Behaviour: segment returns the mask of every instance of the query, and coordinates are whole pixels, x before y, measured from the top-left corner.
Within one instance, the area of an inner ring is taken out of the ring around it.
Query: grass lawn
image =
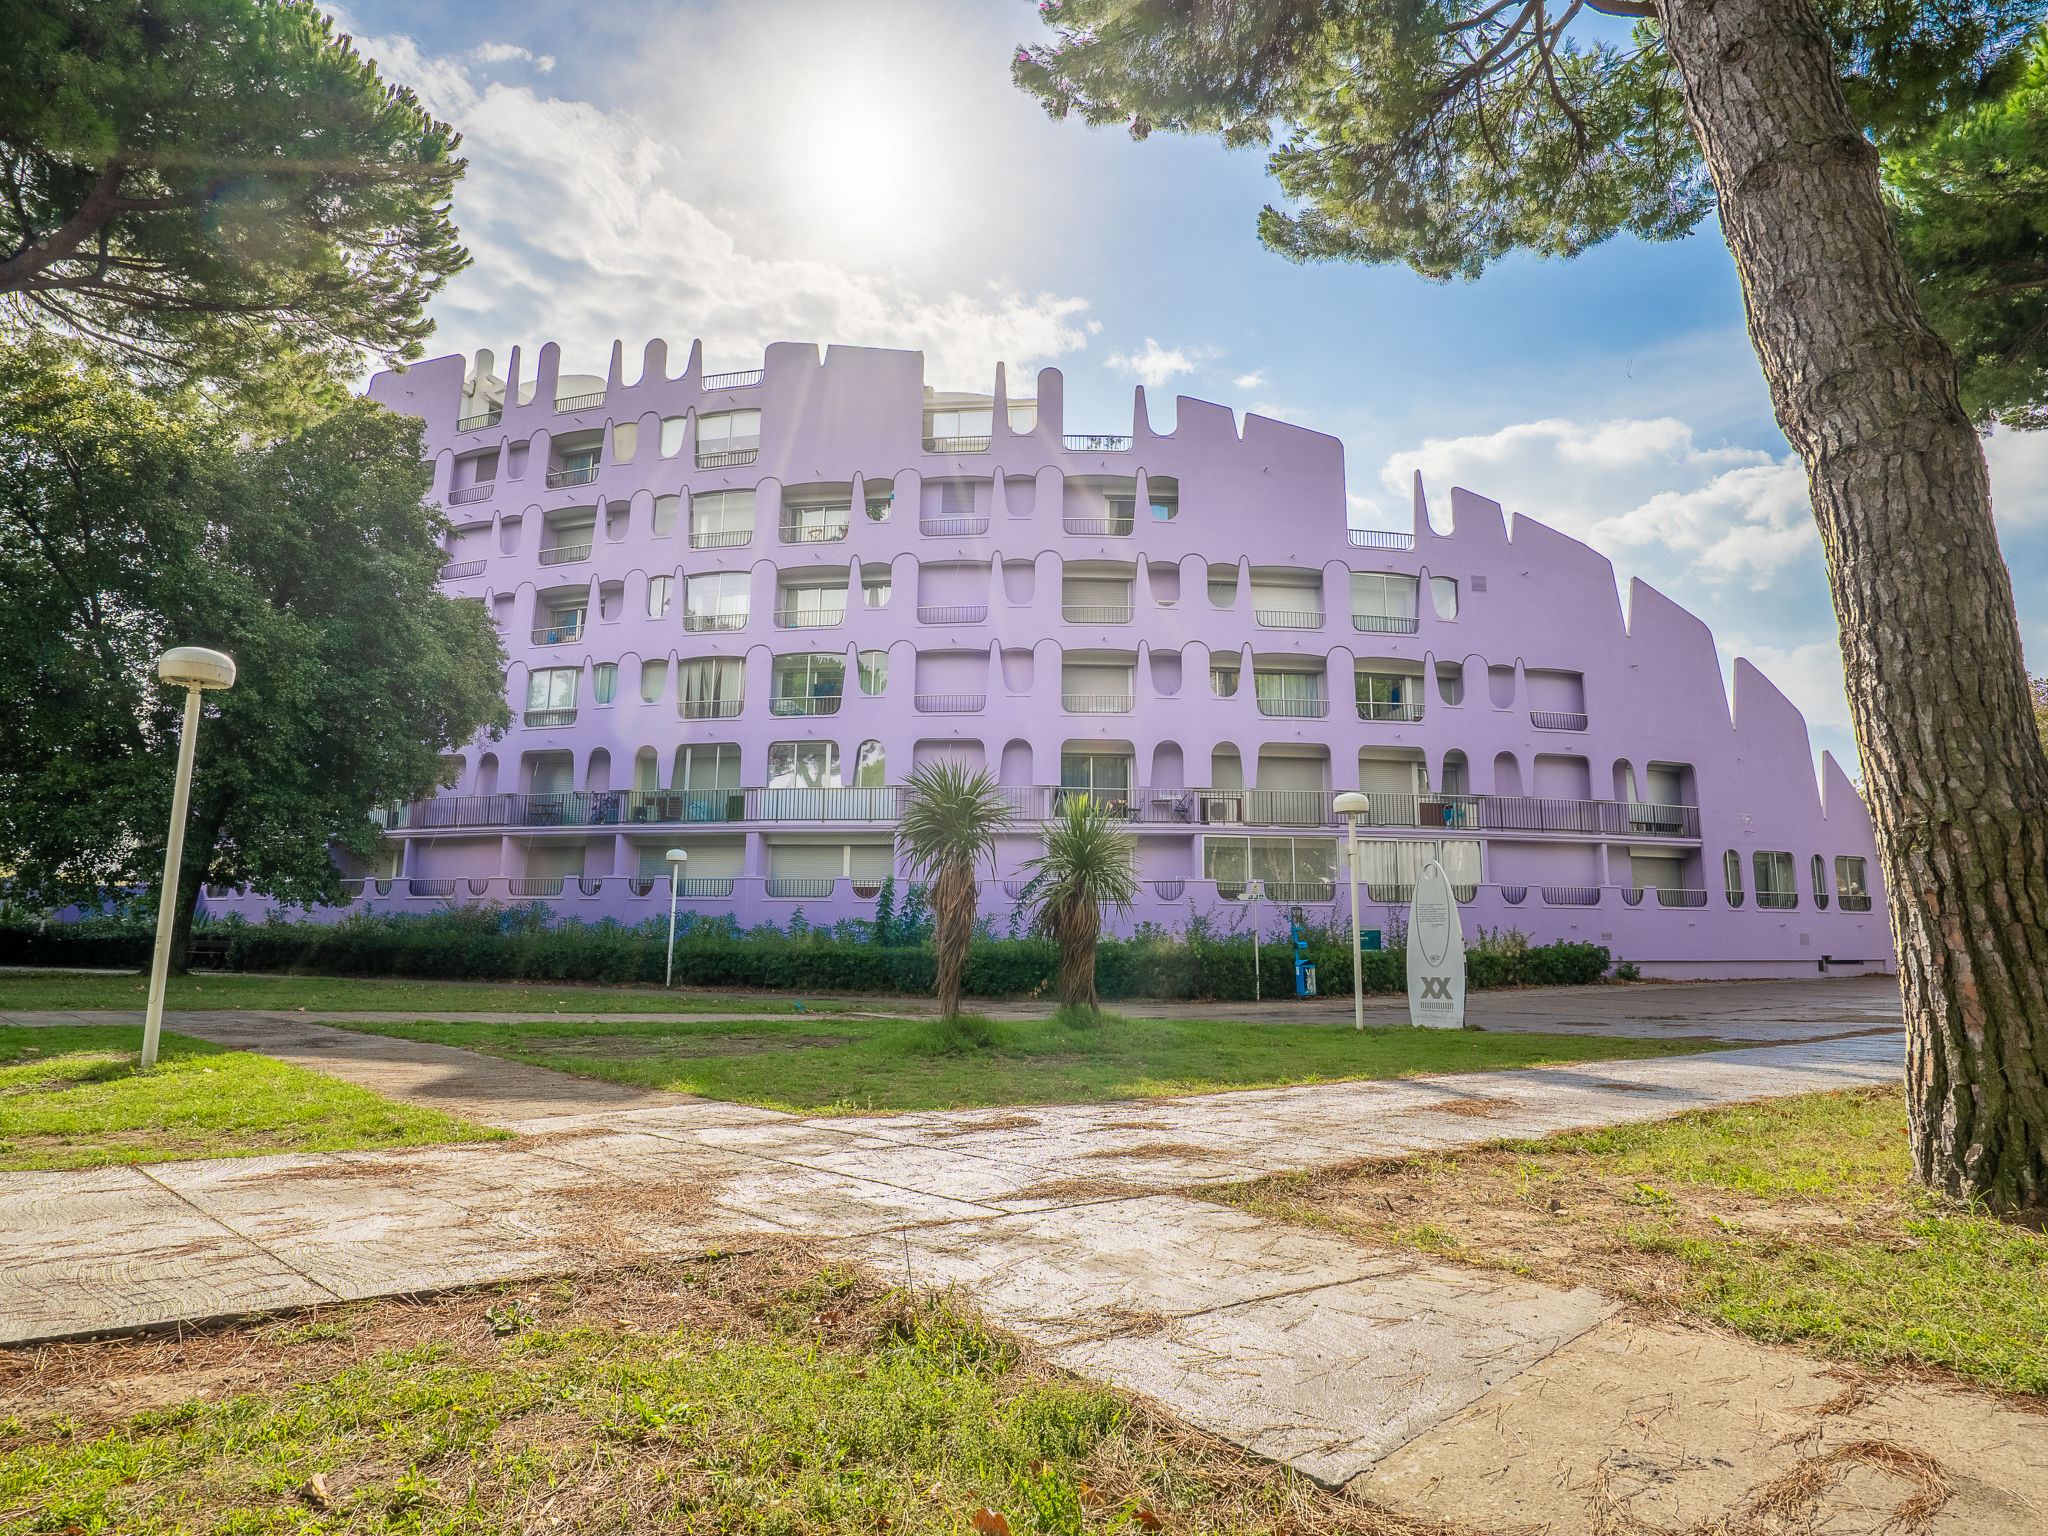
[[[902,1533],[1299,1532],[1378,1536],[1445,1532],[1436,1522],[1403,1520],[1159,1417],[1138,1402],[1044,1368],[939,1299],[907,1300],[858,1274],[771,1252],[488,1292],[356,1305],[278,1322],[13,1353],[0,1364],[0,1532],[582,1532]]]
[[[0,1027],[0,1171],[79,1168],[203,1157],[363,1149],[503,1138],[509,1133],[468,1124],[433,1110],[406,1106],[309,1070],[168,1032],[161,1034],[159,1063],[147,1073],[137,1070],[140,1026],[69,1026],[44,1028]]]
[[[795,1014],[797,1000],[786,997],[560,983],[485,983],[200,973],[170,979],[165,1003],[168,1009],[291,1009],[363,1011],[592,1012],[753,1012]],[[146,1001],[148,975],[98,974],[49,970],[0,974],[0,1010],[143,1008]],[[863,1007],[857,1000],[803,1000],[807,1012]]]
[[[880,1112],[1016,1104],[1090,1102],[1316,1082],[1518,1067],[1534,1064],[1684,1054],[1714,1047],[1699,1041],[1440,1031],[1411,1028],[1249,1024],[1213,1021],[1137,1019],[1106,1014],[1098,1025],[1074,1027],[1056,1017],[1029,1022],[897,1020],[840,1017],[812,1022],[589,1024],[568,1020],[535,1024],[385,1022],[353,1028],[471,1049],[608,1081],[703,1095],[792,1111]]]
[[[1317,1174],[1255,1181],[1221,1196],[1242,1208],[1563,1284],[1590,1285],[1631,1301],[1713,1320],[1763,1340],[1787,1342],[1868,1365],[1923,1364],[2013,1392],[2048,1395],[2048,1235],[1961,1208],[1910,1184],[1903,1098],[1896,1089],[1821,1094],[1683,1114],[1673,1119]]]

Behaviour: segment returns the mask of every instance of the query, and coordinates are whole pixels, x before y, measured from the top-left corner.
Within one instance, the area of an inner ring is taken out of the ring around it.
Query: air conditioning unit
[[[1202,822],[1209,824],[1237,824],[1242,822],[1242,797],[1231,795],[1204,795],[1202,799]]]

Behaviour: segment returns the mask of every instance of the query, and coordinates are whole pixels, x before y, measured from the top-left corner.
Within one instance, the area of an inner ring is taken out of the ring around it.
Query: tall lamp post
[[[688,856],[687,850],[679,848],[670,848],[665,855],[671,869],[671,899],[669,921],[667,964],[665,974],[665,989],[672,986],[673,964],[673,949],[675,934],[677,902],[679,887]]]
[[[1354,990],[1354,1028],[1363,1029],[1362,970],[1358,862],[1357,822],[1359,815],[1370,812],[1370,801],[1365,794],[1355,791],[1338,794],[1333,802],[1333,809],[1347,819],[1347,855],[1353,935],[1351,950]]]
[[[224,653],[200,647],[175,647],[163,653],[158,662],[159,679],[166,685],[186,687],[187,693],[163,876],[159,893],[159,912],[140,1063],[142,1069],[153,1067],[157,1061],[172,936],[177,907],[185,826],[188,814],[202,692],[207,689],[228,689],[236,678],[235,662]]]

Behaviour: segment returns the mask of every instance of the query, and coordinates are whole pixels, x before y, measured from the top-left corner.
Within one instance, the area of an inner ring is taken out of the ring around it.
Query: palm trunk
[[[1981,447],[1959,402],[1954,358],[1921,313],[1880,193],[1878,158],[1848,111],[1826,34],[1809,0],[1663,0],[1662,32],[1681,77],[1686,109],[1719,193],[1722,224],[1742,282],[1749,332],[1770,386],[1777,420],[1806,465],[1840,630],[1847,686],[1898,950],[1908,1043],[1907,1079],[1915,1172],[1932,1187],[2009,1209],[2048,1203],[2048,773],[2031,712],[2008,574],[1998,552]]]
[[[936,967],[936,990],[943,1016],[950,1019],[959,1015],[965,966],[976,917],[977,890],[973,867],[953,865],[944,869],[934,883],[932,897]]]
[[[1056,936],[1060,951],[1058,990],[1062,1006],[1099,1013],[1099,1000],[1096,987],[1096,955],[1100,924],[1098,904],[1087,895],[1074,895],[1065,900],[1059,910],[1056,925]]]

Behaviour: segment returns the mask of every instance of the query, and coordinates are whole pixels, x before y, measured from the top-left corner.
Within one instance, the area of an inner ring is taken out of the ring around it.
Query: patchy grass
[[[660,1024],[382,1022],[350,1027],[470,1049],[618,1083],[690,1093],[798,1112],[882,1112],[1018,1104],[1106,1101],[1319,1082],[1509,1068],[1542,1063],[1675,1055],[1716,1048],[1712,1042],[1426,1030],[1404,1025],[1353,1030],[1349,1025],[1275,1025],[1105,1016],[1092,1025],[1057,1016],[1035,1021],[866,1019],[835,1016],[823,1044],[812,1026],[789,1021]]]
[[[1712,1320],[1754,1336],[1872,1365],[1930,1365],[1996,1388],[2048,1396],[2048,1237],[1933,1196],[1911,1184],[1903,1097],[1896,1089],[1819,1094],[1695,1112],[1630,1126],[1246,1184],[1220,1197],[1243,1208],[1566,1285],[1590,1285],[1630,1301]]]
[[[1399,1517],[1184,1428],[1118,1393],[1054,1373],[944,1297],[908,1297],[793,1248],[409,1302],[386,1301],[168,1338],[16,1351],[0,1365],[0,1532],[519,1532],[953,1533],[974,1530],[1354,1533],[1358,1536],[1460,1536],[1460,1527]]]
[[[353,1150],[504,1138],[505,1132],[464,1123],[434,1110],[400,1104],[322,1074],[169,1032],[162,1033],[158,1065],[145,1073],[137,1068],[140,1026],[65,1026],[45,1028],[0,1027],[0,1171],[74,1168],[280,1152]]]
[[[795,1015],[800,1002],[789,997],[674,990],[648,986],[604,986],[573,983],[490,983],[368,978],[335,978],[197,972],[169,979],[166,1009],[232,1009],[555,1013],[635,1013],[754,1012]],[[0,974],[0,1010],[139,1009],[146,1004],[148,976],[40,970]],[[813,1012],[863,1006],[858,1001],[803,999],[801,1008]]]

